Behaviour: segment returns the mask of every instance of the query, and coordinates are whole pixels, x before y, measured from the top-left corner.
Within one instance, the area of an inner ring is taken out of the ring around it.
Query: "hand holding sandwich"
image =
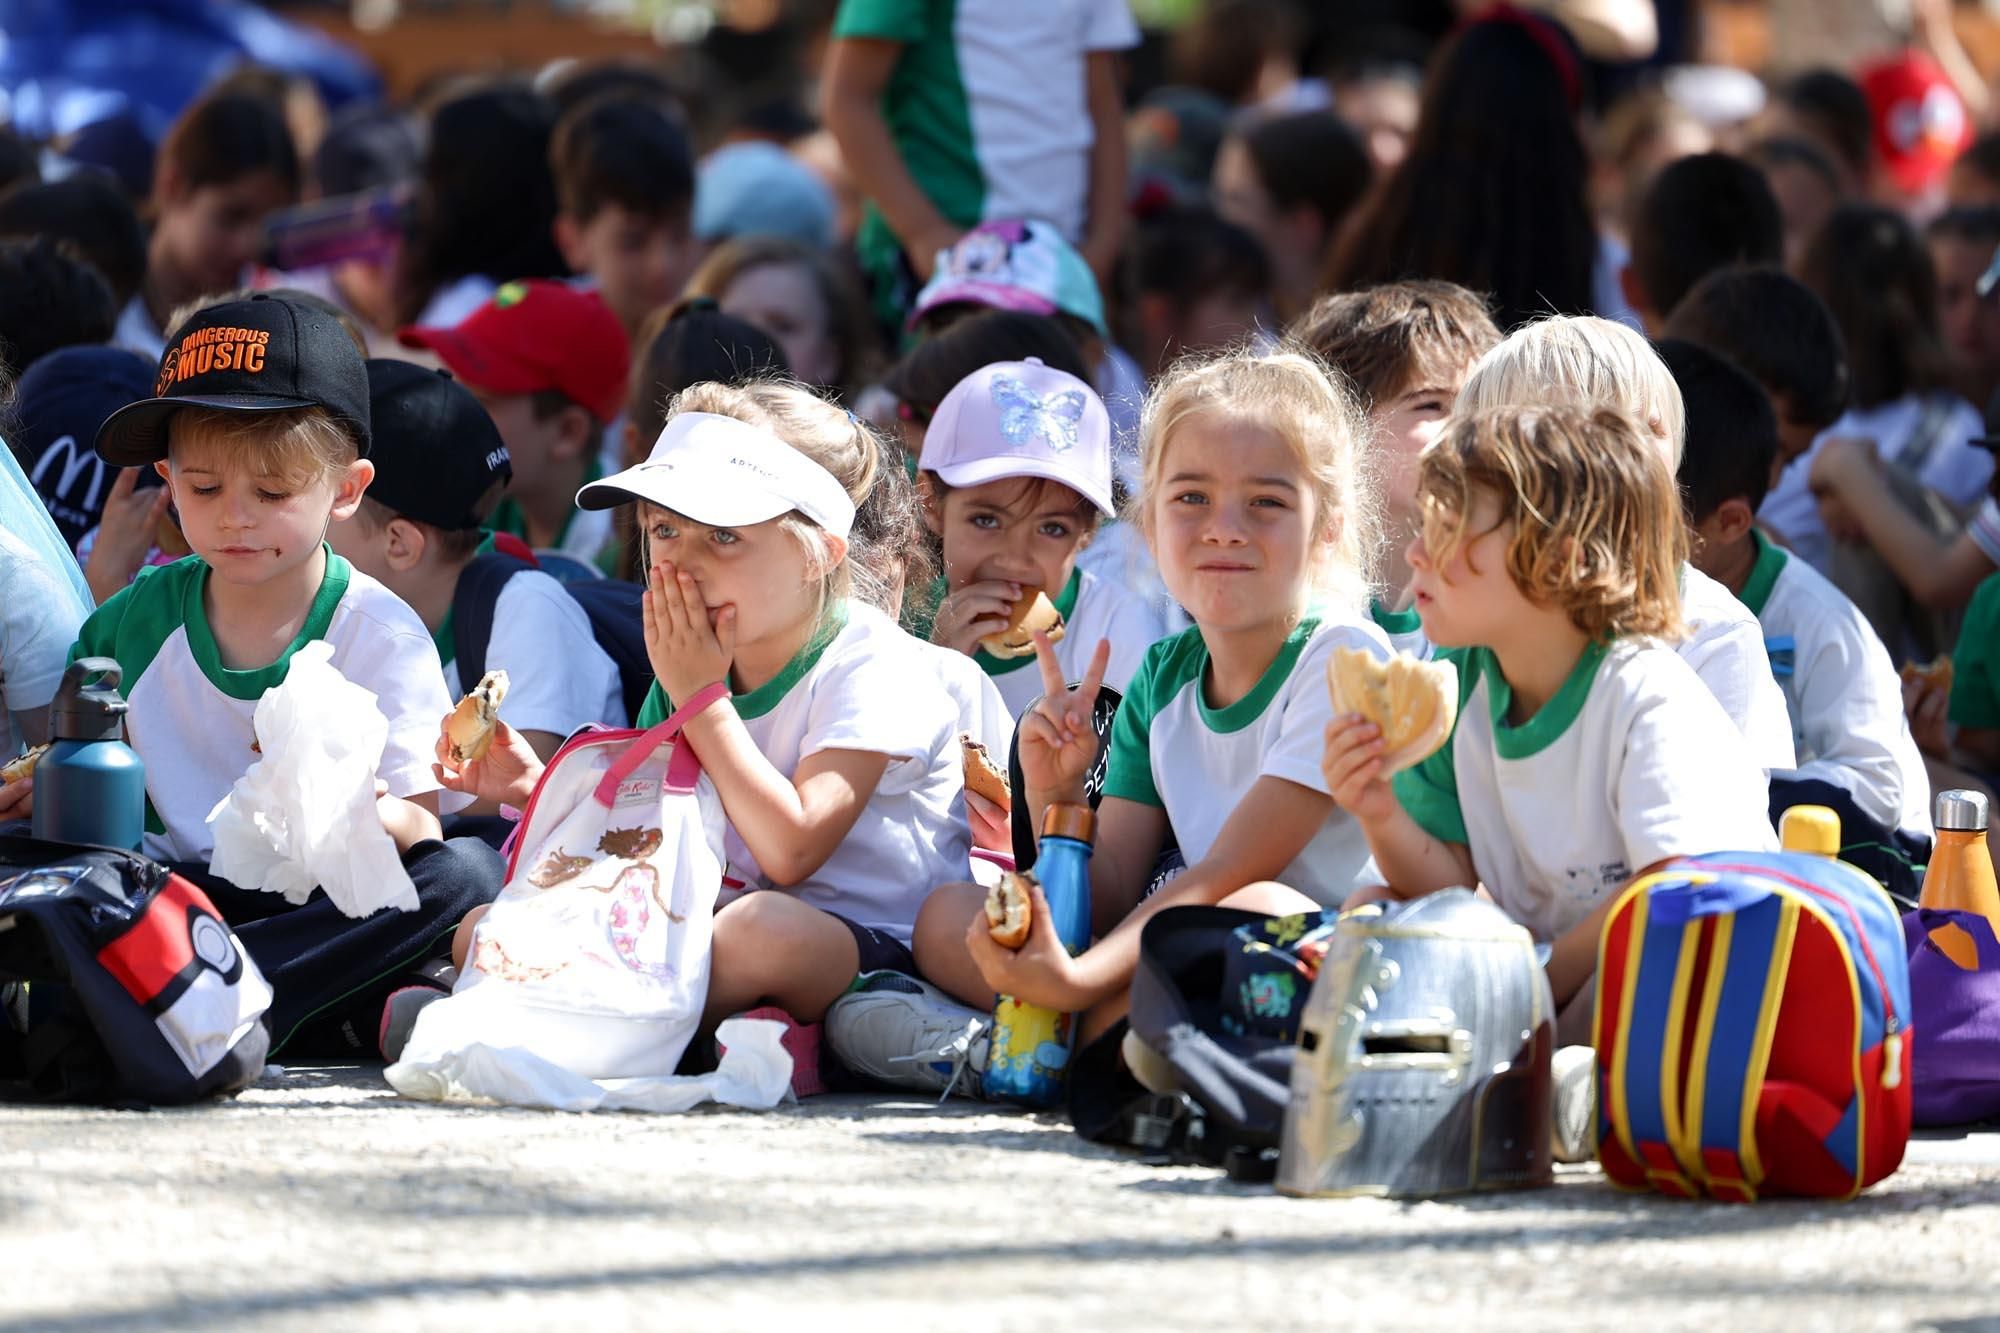
[[[1007,628],[1014,608],[1023,600],[1024,585],[1002,580],[984,580],[968,584],[947,594],[939,605],[934,619],[932,641],[939,645],[970,656],[979,646],[981,639]]]

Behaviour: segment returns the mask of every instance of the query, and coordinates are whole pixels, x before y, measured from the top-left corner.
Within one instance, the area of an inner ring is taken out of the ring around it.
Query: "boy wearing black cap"
[[[369,1023],[397,973],[426,961],[467,911],[497,894],[503,870],[483,845],[439,842],[438,785],[430,765],[439,720],[451,707],[430,637],[408,606],[324,545],[330,522],[353,513],[372,477],[368,383],[360,354],[333,319],[304,305],[264,295],[203,309],[169,338],[151,397],[118,410],[97,431],[98,455],[115,466],[154,466],[170,489],[194,557],[146,571],[88,618],[70,655],[112,657],[122,664],[130,743],[147,766],[146,854],[197,880],[233,925],[275,989],[271,1020],[274,1052],[316,1015]],[[320,895],[293,909],[277,896],[220,882],[206,870],[214,846],[206,817],[258,757],[253,718],[263,692],[285,680],[291,655],[313,640],[325,640],[342,675],[374,692],[389,729],[377,777],[388,788],[378,807],[418,891],[419,908],[350,920]]]
[[[404,599],[432,634],[452,698],[474,682],[462,681],[456,660],[455,611],[464,571],[492,542],[484,528],[513,475],[508,452],[495,425],[474,396],[446,373],[395,360],[375,359],[366,363],[371,396],[373,481],[352,516],[333,523],[329,539],[336,553]],[[546,762],[569,735],[587,723],[626,724],[617,665],[596,643],[587,614],[553,577],[525,569],[507,580],[494,604],[483,664],[508,672],[507,719]]]

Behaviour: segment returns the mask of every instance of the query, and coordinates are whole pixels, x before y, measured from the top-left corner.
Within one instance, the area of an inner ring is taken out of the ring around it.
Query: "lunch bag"
[[[670,1077],[701,1019],[708,981],[712,915],[723,877],[725,820],[719,797],[679,733],[684,720],[711,703],[725,687],[716,684],[649,731],[593,729],[573,738],[552,758],[524,811],[502,892],[476,927],[455,991],[422,1011],[399,1061],[388,1072],[392,1085],[412,1096],[486,1097],[509,1102],[523,1084],[517,1073],[501,1070],[488,1085],[480,1080],[513,1050],[597,1083]]]
[[[1745,1202],[1776,1195],[1849,1198],[1892,1173],[1901,1162],[1912,1122],[1911,990],[1901,920],[1879,884],[1843,861],[1808,853],[1723,853],[1679,860],[1633,883],[1615,902],[1600,936],[1594,1021],[1598,1084],[1598,1156],[1608,1177],[1622,1188]]]

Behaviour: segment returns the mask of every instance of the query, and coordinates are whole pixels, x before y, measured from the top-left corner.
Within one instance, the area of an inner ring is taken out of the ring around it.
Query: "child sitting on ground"
[[[130,743],[146,766],[146,853],[201,884],[273,985],[272,1048],[275,1053],[309,1020],[326,1013],[374,1035],[377,1015],[398,974],[430,959],[460,918],[498,893],[504,872],[496,854],[475,842],[439,842],[437,786],[429,762],[437,716],[450,705],[428,632],[407,605],[323,544],[329,523],[352,515],[372,477],[368,383],[360,353],[333,320],[309,307],[264,295],[207,308],[175,332],[162,361],[157,396],[120,409],[99,430],[96,450],[113,466],[155,466],[170,490],[195,557],[145,571],[86,620],[70,657],[109,657],[121,663]],[[373,693],[389,727],[378,771],[381,815],[416,886],[418,908],[350,920],[321,894],[294,908],[277,895],[222,882],[207,870],[214,845],[207,816],[258,758],[253,716],[265,691],[284,682],[292,656],[315,639],[332,645],[332,666]]]
[[[1684,408],[1672,375],[1643,336],[1613,321],[1584,316],[1550,318],[1517,329],[1476,363],[1459,396],[1455,411],[1467,413],[1494,407],[1569,400],[1586,409],[1605,408],[1631,415],[1666,460],[1670,475],[1678,468],[1686,434]],[[1794,764],[1790,717],[1765,653],[1762,632],[1754,615],[1716,581],[1683,563],[1679,577],[1681,621],[1686,630],[1676,649],[1714,694],[1747,739],[1766,771],[1789,770]]]
[[[1432,653],[1409,595],[1410,571],[1400,556],[1418,532],[1420,518],[1415,491],[1419,455],[1440,430],[1472,365],[1501,339],[1481,298],[1454,283],[1430,280],[1405,280],[1322,298],[1292,325],[1287,336],[1324,360],[1357,390],[1374,430],[1367,448],[1379,458],[1376,470],[1383,486],[1386,568],[1382,572],[1383,592],[1371,601],[1371,615],[1398,651],[1428,658]]]
[[[1416,604],[1431,642],[1456,651],[1460,699],[1455,732],[1444,748],[1393,778],[1383,771],[1381,730],[1355,713],[1336,718],[1325,732],[1324,781],[1339,805],[1358,821],[1392,897],[1407,899],[1452,886],[1482,885],[1500,906],[1553,948],[1546,966],[1559,1010],[1558,1041],[1588,1043],[1599,927],[1623,884],[1677,855],[1774,847],[1762,772],[1744,740],[1683,659],[1664,643],[1682,631],[1678,584],[1688,541],[1674,482],[1659,450],[1630,417],[1604,409],[1512,406],[1457,416],[1423,456],[1417,485],[1425,524],[1408,551]]]
[[[506,282],[466,320],[454,327],[412,327],[399,335],[405,346],[431,350],[488,411],[508,451],[513,469],[513,484],[487,526],[521,538],[533,549],[587,564],[598,560],[614,543],[610,514],[580,511],[573,500],[579,488],[604,474],[600,453],[605,429],[620,412],[629,370],[630,346],[618,319],[597,294],[577,291],[558,281]]]
[[[677,707],[696,706],[683,732],[720,796],[729,824],[724,901],[716,912],[704,1028],[764,1005],[796,1024],[815,1024],[860,972],[916,969],[908,946],[919,907],[929,889],[970,873],[956,709],[918,645],[881,612],[849,595],[854,573],[848,558],[856,499],[867,494],[879,465],[880,447],[863,425],[798,385],[767,382],[740,388],[702,383],[681,394],[648,461],[584,489],[578,503],[593,507],[639,502],[650,573],[645,609],[649,654],[659,678],[636,725],[658,725]],[[502,724],[487,758],[440,777],[451,788],[522,807],[542,768],[516,732]],[[818,1091],[816,1031],[789,1034],[795,1092]]]
[[[1093,946],[1073,959],[1063,948],[1040,901],[1032,936],[1018,954],[991,941],[978,885],[943,888],[925,901],[914,945],[923,974],[949,995],[899,979],[857,990],[828,1014],[829,1041],[856,1072],[898,1086],[979,1093],[987,1019],[995,992],[1066,1012],[1087,1011],[1081,1030],[1087,1039],[1123,1015],[1144,922],[1168,905],[1226,903],[1279,914],[1341,901],[1364,872],[1369,854],[1357,824],[1333,809],[1317,761],[1332,709],[1326,667],[1339,646],[1387,656],[1386,640],[1366,618],[1366,556],[1373,548],[1373,507],[1355,456],[1361,414],[1314,361],[1298,354],[1234,354],[1177,371],[1148,404],[1138,520],[1171,592],[1196,623],[1147,651],[1113,723],[1091,868]],[[1112,646],[1099,641],[1080,687],[1067,688],[1056,650],[1043,637],[1036,645],[1042,700],[1020,720],[1017,743],[1025,789],[1015,795],[1040,820],[1051,803],[1085,801],[1085,777],[1099,750],[1091,718]]]
[[[1005,630],[1020,600],[1045,592],[1065,626],[1054,653],[1067,681],[1079,679],[1100,638],[1113,645],[1105,681],[1121,691],[1164,628],[1149,602],[1077,568],[1077,556],[1103,518],[1114,516],[1109,421],[1101,401],[1083,380],[1032,361],[989,364],[968,376],[947,394],[932,417],[917,464],[926,523],[941,542],[945,583],[929,637],[936,643],[971,656],[993,677],[1010,712],[1018,716],[1042,691],[1029,654],[995,657],[981,643]]]
[[[1691,564],[1731,589],[1759,618],[1773,667],[1791,711],[1798,769],[1771,775],[1771,812],[1804,802],[1843,805],[1843,843],[1887,844],[1899,829],[1923,849],[1930,841],[1929,790],[1924,765],[1903,714],[1901,680],[1881,641],[1853,603],[1821,575],[1755,529],[1755,512],[1768,488],[1778,450],[1776,419],[1756,382],[1718,355],[1689,342],[1669,339],[1657,349],[1680,385],[1687,414],[1687,445],[1678,474],[1694,536]]]
[[[512,477],[506,446],[477,400],[448,375],[401,361],[372,359],[366,363],[371,398],[373,482],[352,516],[331,525],[331,547],[359,570],[378,580],[416,611],[437,646],[449,697],[456,699],[478,682],[459,671],[456,635],[463,574],[477,557],[493,548],[491,535],[482,529]],[[626,720],[617,666],[596,642],[584,609],[549,575],[525,568],[506,581],[494,603],[483,658],[486,670],[504,669],[511,679],[506,704],[510,721],[545,762],[574,731],[593,722],[622,727]]]

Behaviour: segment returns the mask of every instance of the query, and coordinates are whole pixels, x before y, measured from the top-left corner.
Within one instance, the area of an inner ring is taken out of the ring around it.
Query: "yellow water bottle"
[[[2000,936],[2000,895],[1986,838],[1988,823],[1987,797],[1978,791],[1950,790],[1937,794],[1934,805],[1935,844],[1920,894],[1921,907],[1982,914]],[[1932,930],[1930,938],[1952,960],[1967,971],[1978,969],[1977,947],[1972,937],[1953,923]]]

